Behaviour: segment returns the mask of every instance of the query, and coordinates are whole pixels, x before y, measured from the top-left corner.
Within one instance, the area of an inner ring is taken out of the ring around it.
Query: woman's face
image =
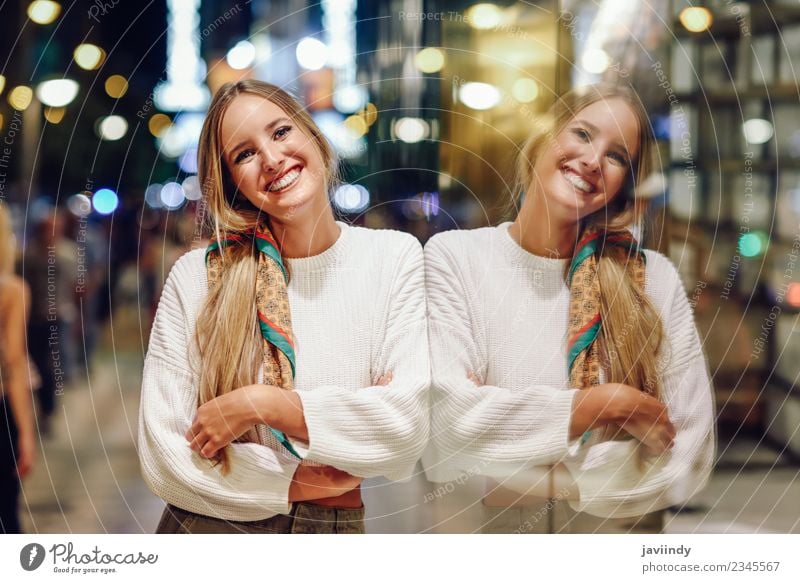
[[[576,222],[602,208],[619,194],[639,150],[639,125],[634,113],[624,100],[616,98],[598,101],[579,111],[552,140],[546,143],[544,149],[535,164],[533,183],[529,188],[529,192],[542,194],[550,218],[571,222]]]
[[[269,214],[271,218],[283,222],[315,215],[304,211],[322,211],[328,204],[325,188],[325,168],[318,149],[311,138],[275,103],[257,95],[240,94],[229,104],[221,123],[222,157],[234,183],[242,194],[256,207]]]

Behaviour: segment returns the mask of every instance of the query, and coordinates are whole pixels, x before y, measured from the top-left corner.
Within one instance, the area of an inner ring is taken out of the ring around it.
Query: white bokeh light
[[[255,61],[256,55],[256,48],[251,42],[244,40],[239,42],[227,52],[226,58],[227,62],[230,67],[237,70],[242,70],[252,66]]]
[[[474,82],[470,82],[463,85],[459,91],[459,98],[467,107],[477,110],[484,110],[489,109],[497,105],[501,99],[500,91],[494,86],[486,83]]]
[[[394,128],[395,133],[400,140],[407,143],[416,143],[426,138],[430,135],[430,126],[425,120],[418,118],[403,117],[396,121]]]
[[[761,144],[765,143],[771,139],[774,132],[772,124],[767,120],[755,118],[745,121],[742,127],[743,134],[746,140],[749,144]]]
[[[121,139],[127,133],[128,127],[127,121],[123,117],[116,115],[112,115],[100,119],[98,124],[97,133],[103,140],[114,141]]]
[[[296,49],[296,58],[301,67],[308,70],[318,70],[325,66],[328,58],[328,47],[316,38],[306,37],[299,42]]]

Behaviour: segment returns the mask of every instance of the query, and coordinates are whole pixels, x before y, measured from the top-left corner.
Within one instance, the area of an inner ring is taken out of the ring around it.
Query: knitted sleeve
[[[622,518],[640,515],[683,503],[705,486],[713,464],[715,448],[714,411],[711,382],[689,302],[674,266],[663,256],[654,253],[648,255],[648,279],[652,268],[658,286],[664,286],[672,297],[663,306],[661,317],[665,330],[666,353],[663,360],[662,393],[670,418],[676,429],[674,448],[640,467],[636,440],[624,441],[589,442],[583,453],[564,462],[578,485],[580,499],[572,504],[574,509],[603,517]]]
[[[429,348],[425,318],[424,267],[421,245],[409,235],[403,235],[397,257],[382,257],[383,261],[394,262],[386,313],[384,329],[379,332],[379,347],[371,366],[378,376],[391,370],[393,378],[389,385],[366,387],[355,391],[331,385],[298,392],[302,402],[309,435],[307,459],[336,467],[354,475],[367,478],[381,476],[398,481],[410,478],[428,440],[429,433],[428,392],[430,381]]]
[[[478,319],[471,275],[459,259],[468,253],[480,253],[481,249],[470,249],[469,242],[455,239],[450,232],[431,238],[425,248],[426,283],[429,311],[428,325],[431,342],[432,377],[432,444],[424,459],[427,476],[434,481],[454,480],[463,471],[504,477],[522,468],[557,462],[570,452],[574,444],[568,437],[573,398],[577,391],[543,385],[529,386],[521,390],[489,385],[477,386],[467,377],[469,373],[483,370],[486,359],[478,339],[483,336]]]
[[[153,325],[144,366],[139,422],[139,458],[144,479],[152,491],[167,502],[186,510],[213,517],[234,520],[258,520],[289,511],[288,490],[298,462],[289,455],[258,444],[232,444],[229,449],[231,471],[225,476],[207,460],[191,450],[183,435],[191,425],[197,406],[198,387],[189,360],[192,324],[186,304],[195,300],[190,291],[200,285],[197,280],[203,267],[201,256],[192,251],[177,262],[171,271],[164,288]]]

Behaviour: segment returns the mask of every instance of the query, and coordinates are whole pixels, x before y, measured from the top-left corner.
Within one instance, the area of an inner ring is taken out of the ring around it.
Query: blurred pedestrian
[[[0,532],[8,534],[22,533],[18,513],[18,501],[20,490],[20,480],[30,472],[36,457],[36,445],[28,361],[25,340],[26,317],[30,302],[30,292],[24,280],[13,274],[14,258],[14,237],[8,210],[4,204],[0,204]]]
[[[37,393],[40,413],[39,428],[43,435],[49,434],[51,417],[55,409],[56,399],[63,391],[68,382],[71,369],[71,354],[69,350],[70,335],[76,316],[75,304],[77,263],[77,252],[74,244],[69,244],[64,236],[64,221],[59,211],[54,209],[35,225],[34,234],[24,253],[22,275],[30,287],[32,300],[28,325],[28,345],[31,356],[41,375],[42,385]]]

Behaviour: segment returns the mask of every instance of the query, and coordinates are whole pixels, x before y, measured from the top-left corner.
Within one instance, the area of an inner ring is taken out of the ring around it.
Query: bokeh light
[[[33,92],[31,88],[26,86],[17,86],[10,91],[8,97],[8,102],[14,110],[23,111],[28,108],[31,103],[33,96]]]
[[[87,217],[91,212],[92,208],[92,204],[90,199],[86,193],[79,193],[71,196],[67,199],[67,209],[74,215],[80,217]]]
[[[322,68],[327,61],[328,55],[328,49],[326,45],[317,39],[310,37],[306,37],[299,42],[296,49],[296,57],[299,65],[305,69],[310,70],[318,70]]]
[[[46,107],[44,110],[44,116],[48,123],[52,124],[56,124],[60,123],[63,119],[66,113],[66,109],[62,107]]]
[[[764,253],[766,246],[766,237],[762,232],[753,232],[745,233],[740,236],[738,245],[739,251],[744,257],[748,257],[750,258],[759,256]]]
[[[772,124],[767,120],[755,118],[756,119],[749,119],[743,123],[742,130],[746,141],[750,144],[761,144],[765,143],[771,139],[774,132]]]
[[[125,95],[128,89],[128,81],[123,75],[111,75],[105,82],[105,90],[108,95],[113,98],[118,99]]]
[[[128,125],[127,121],[122,116],[116,115],[111,115],[98,120],[97,133],[101,139],[109,141],[115,141],[121,139],[127,133]]]
[[[370,196],[366,188],[360,185],[347,184],[343,184],[336,189],[334,193],[333,200],[336,207],[342,211],[351,213],[363,211],[369,204]]]
[[[585,51],[582,56],[581,63],[582,68],[589,73],[596,74],[601,74],[607,70],[611,63],[611,59],[605,51],[599,48],[593,48]]]
[[[27,13],[30,20],[38,24],[45,25],[49,24],[56,20],[60,14],[61,10],[60,4],[56,2],[47,0],[35,0],[28,6]]]
[[[76,81],[69,79],[52,79],[54,80],[44,81],[37,86],[36,93],[37,97],[44,105],[52,107],[64,107],[73,101],[77,95],[79,89],[79,85]]]
[[[100,67],[105,59],[105,51],[96,45],[85,43],[77,46],[74,51],[73,56],[76,64],[83,69],[88,70],[94,70]]]
[[[396,121],[394,128],[395,133],[400,140],[407,143],[416,143],[426,138],[430,135],[430,126],[425,120],[418,118],[404,117]]]
[[[518,101],[522,103],[527,103],[535,100],[539,93],[539,87],[535,80],[528,78],[521,78],[516,80],[512,86],[512,96]]]
[[[440,50],[432,47],[428,47],[418,52],[415,58],[415,64],[418,70],[424,73],[435,73],[439,71],[444,67],[445,61],[444,53]]]
[[[498,89],[494,86],[486,83],[476,82],[470,82],[464,84],[459,91],[459,98],[467,107],[477,110],[487,110],[497,105],[501,99],[501,95]]]
[[[497,6],[490,3],[481,3],[473,6],[468,9],[465,14],[467,22],[473,27],[480,30],[484,30],[494,28],[498,26],[502,19],[502,10]]]
[[[244,40],[237,43],[228,52],[226,56],[226,60],[229,66],[236,70],[242,70],[252,66],[255,61],[256,55],[256,48],[251,42]]]
[[[155,183],[149,185],[145,190],[144,198],[145,202],[149,207],[158,209],[163,207],[163,203],[161,202],[160,193],[163,186],[159,183]]]
[[[352,132],[355,137],[360,137],[365,135],[368,130],[368,125],[362,116],[358,115],[352,115],[345,119],[343,123],[348,130]]]
[[[713,19],[712,13],[708,9],[701,7],[687,7],[680,12],[679,19],[682,25],[690,32],[701,32],[706,30],[711,26]]]
[[[164,207],[169,210],[174,210],[179,208],[187,200],[181,184],[174,182],[168,182],[160,189],[160,200]]]
[[[172,123],[170,117],[161,113],[159,113],[152,116],[148,121],[148,128],[151,134],[155,137],[159,137],[169,128]]]
[[[192,175],[185,178],[181,184],[186,198],[191,201],[196,201],[202,199],[202,191],[200,185],[198,175]]]
[[[114,212],[118,208],[119,201],[117,193],[107,187],[96,191],[91,200],[92,206],[94,207],[95,211],[102,215],[108,215]]]

